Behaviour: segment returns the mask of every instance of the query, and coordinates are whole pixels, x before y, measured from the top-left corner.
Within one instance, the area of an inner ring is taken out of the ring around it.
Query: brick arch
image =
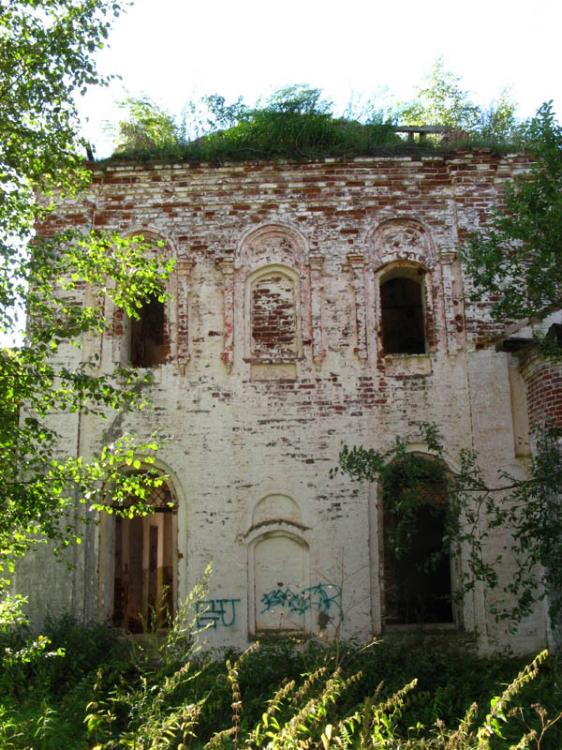
[[[305,268],[308,258],[308,243],[302,234],[290,225],[278,223],[280,224],[267,224],[246,231],[241,237],[236,250],[235,259],[235,268],[241,268],[252,269],[268,263],[277,263],[293,267],[301,271]]]
[[[378,270],[383,266],[391,262],[399,260],[416,262],[430,269],[435,263],[435,251],[431,233],[427,226],[418,219],[413,217],[393,217],[383,221],[370,231],[366,239],[368,260],[373,270]]]

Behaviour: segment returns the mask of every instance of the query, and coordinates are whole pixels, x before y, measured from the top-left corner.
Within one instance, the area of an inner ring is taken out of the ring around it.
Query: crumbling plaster
[[[521,157],[499,157],[485,151],[433,157],[391,157],[308,163],[238,164],[219,167],[128,163],[94,166],[92,189],[81,204],[61,206],[42,231],[51,232],[68,225],[147,233],[162,239],[177,265],[168,287],[167,317],[170,342],[168,361],[154,370],[149,409],[104,423],[89,415],[53,415],[64,444],[87,456],[120,430],[134,430],[141,438],[160,432],[160,466],[167,473],[178,504],[178,597],[185,597],[211,561],[213,568],[207,595],[218,613],[205,637],[211,645],[243,647],[253,635],[264,592],[256,590],[255,551],[261,532],[273,539],[291,538],[307,559],[302,581],[309,587],[325,587],[310,594],[305,628],[323,636],[368,639],[383,632],[381,553],[377,488],[329,475],[343,443],[387,449],[396,435],[411,436],[412,448],[420,451],[417,422],[435,422],[443,437],[452,471],[461,448],[477,448],[486,478],[492,479],[498,467],[525,475],[524,458],[516,450],[522,417],[513,420],[513,357],[488,346],[502,331],[489,315],[488,301],[470,302],[458,254],[459,243],[486,219],[506,179],[523,166]],[[37,618],[48,609],[69,609],[83,618],[106,617],[112,607],[106,592],[111,553],[101,527],[89,526],[84,544],[73,552],[75,566],[70,572],[39,550],[18,572],[18,588],[31,592]],[[393,264],[419,270],[425,285],[426,354],[384,356],[380,331],[379,279]],[[267,266],[286,272],[294,287],[296,324],[295,357],[252,358],[250,323],[252,276]],[[493,620],[489,607],[501,603],[501,594],[479,586],[463,598],[456,629],[473,635],[479,652],[534,650],[545,642],[545,614],[539,607],[514,636]],[[65,350],[67,365],[97,352],[103,371],[127,360],[126,322],[107,305],[109,328],[102,339],[84,338],[82,351]],[[290,499],[295,513],[275,512],[275,502],[260,506],[269,495]],[[498,534],[487,554],[492,557],[509,542]],[[335,597],[322,620],[318,596]],[[511,571],[508,554],[499,577],[508,581]],[[254,524],[257,507],[267,507],[269,516]],[[279,559],[279,583],[285,574]],[[518,381],[518,400],[525,394]]]

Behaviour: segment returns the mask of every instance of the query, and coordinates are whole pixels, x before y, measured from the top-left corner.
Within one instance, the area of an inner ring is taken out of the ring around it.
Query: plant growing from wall
[[[173,147],[180,139],[180,133],[172,116],[146,98],[127,97],[120,105],[126,111],[127,117],[119,122],[116,146],[116,151],[129,149],[138,150],[146,150]]]
[[[468,591],[479,581],[492,588],[503,585],[514,605],[492,610],[497,618],[508,621],[513,629],[531,611],[536,602],[544,598],[548,589],[559,590],[562,586],[562,514],[558,497],[562,492],[562,456],[559,449],[560,432],[550,431],[541,435],[529,468],[529,477],[523,480],[503,471],[498,471],[496,484],[490,485],[485,482],[478,465],[478,454],[470,449],[461,451],[457,461],[459,469],[456,473],[445,471],[445,454],[435,425],[422,424],[414,442],[424,441],[436,461],[421,461],[418,455],[407,450],[412,440],[397,438],[389,451],[382,452],[362,447],[343,447],[339,457],[339,464],[332,472],[332,477],[341,471],[353,480],[379,483],[389,512],[398,521],[387,533],[385,541],[398,557],[409,549],[420,500],[420,489],[429,482],[447,482],[447,503],[442,553],[462,557],[467,566],[458,594]],[[510,554],[514,559],[515,569],[508,582],[501,585],[497,570],[502,561],[502,554],[498,554],[491,560],[486,550],[487,542],[498,529],[509,531],[512,539]],[[551,603],[551,616],[558,617],[560,602],[554,599]],[[547,576],[547,589],[543,584],[543,569]],[[390,489],[399,487],[401,491],[384,491]]]
[[[418,88],[414,101],[396,106],[394,117],[397,121],[410,126],[417,125],[445,126],[453,130],[466,144],[472,141],[475,145],[488,139],[490,143],[519,143],[521,136],[521,125],[516,116],[516,106],[506,90],[501,92],[497,99],[486,107],[479,106],[471,100],[469,92],[462,87],[462,78],[445,67],[443,58],[439,57],[426,77],[424,84]]]
[[[127,115],[117,126],[118,135],[115,157],[220,162],[225,160],[274,159],[281,158],[308,159],[370,155],[396,151],[439,148],[439,136],[414,144],[403,140],[394,130],[397,125],[420,126],[430,125],[447,127],[462,137],[464,146],[483,144],[514,150],[520,143],[520,125],[515,114],[515,105],[505,92],[487,107],[476,106],[461,85],[461,78],[445,68],[442,60],[437,60],[425,85],[419,88],[416,99],[406,104],[382,106],[372,98],[360,108],[352,99],[341,116],[335,113],[332,102],[324,98],[320,89],[301,84],[283,87],[251,108],[240,98],[229,104],[220,94],[212,94],[186,104],[180,122],[145,97],[127,99],[123,104]]]

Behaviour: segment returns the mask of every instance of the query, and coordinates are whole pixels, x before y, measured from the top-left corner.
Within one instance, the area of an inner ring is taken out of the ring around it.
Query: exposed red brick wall
[[[527,392],[530,427],[533,431],[542,426],[554,426],[562,428],[562,363],[543,359],[536,354],[532,354],[523,365],[522,372],[527,385]]]
[[[164,237],[173,236],[178,246],[178,258],[233,258],[242,232],[256,225],[282,220],[302,229],[309,241],[309,252],[323,254],[327,246],[337,244],[343,261],[346,254],[366,251],[371,230],[382,221],[394,217],[419,218],[427,229],[437,252],[448,252],[488,219],[492,207],[500,200],[503,184],[516,173],[526,168],[526,159],[520,156],[501,157],[483,149],[477,152],[459,152],[446,156],[364,158],[348,162],[329,160],[311,163],[234,164],[218,167],[203,165],[115,164],[94,166],[92,191],[81,205],[64,205],[39,228],[40,233],[49,234],[72,225],[100,227],[126,231],[143,224],[161,232]],[[501,335],[502,326],[490,319],[488,300],[473,302],[467,299],[465,306],[466,335],[482,346]]]
[[[491,344],[505,332],[489,315],[489,300],[470,301],[470,282],[463,274],[458,249],[463,240],[489,218],[507,180],[526,166],[525,159],[482,151],[423,157],[391,157],[308,163],[232,164],[221,167],[122,163],[95,166],[93,187],[81,205],[62,204],[41,231],[54,231],[72,225],[159,236],[176,267],[166,286],[170,356],[147,387],[150,409],[121,415],[111,424],[88,415],[61,415],[56,425],[64,439],[88,456],[126,429],[148,440],[156,429],[163,438],[158,460],[178,494],[178,579],[180,592],[187,594],[212,558],[215,568],[209,596],[238,603],[236,626],[216,630],[216,645],[245,648],[252,612],[260,610],[260,592],[250,578],[253,511],[265,496],[290,497],[301,514],[312,581],[342,582],[346,610],[341,637],[369,639],[382,629],[380,574],[382,561],[376,490],[341,475],[330,477],[343,443],[370,447],[385,455],[399,435],[417,451],[426,452],[419,422],[437,424],[452,465],[460,450],[478,450],[485,480],[494,484],[498,468],[516,476],[526,475],[516,445],[508,355]],[[427,353],[386,356],[382,347],[380,285],[387,271],[403,267],[422,281]],[[490,590],[465,598],[459,624],[477,635],[482,651],[511,647],[524,653],[543,647],[542,609],[514,640],[486,612],[503,601]],[[105,372],[124,359],[128,327],[107,299],[105,309],[108,322],[115,322],[99,341],[87,338],[81,351],[71,346],[61,354],[67,366],[80,366],[82,356],[98,353]],[[560,424],[560,375],[537,361],[528,370],[529,399],[534,424],[552,414]],[[514,574],[502,539],[490,538],[489,559],[504,558],[497,573],[509,582]],[[273,511],[267,523],[287,520]]]
[[[273,274],[256,280],[252,287],[252,299],[251,330],[253,350],[252,354],[256,356],[265,356],[274,359],[282,359],[296,354],[296,316],[293,281],[280,274]]]

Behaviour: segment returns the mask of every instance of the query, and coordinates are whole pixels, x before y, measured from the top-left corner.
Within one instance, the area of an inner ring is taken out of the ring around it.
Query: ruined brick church
[[[483,150],[430,156],[392,156],[298,163],[246,163],[221,166],[113,162],[94,166],[90,192],[80,204],[64,205],[50,219],[49,232],[71,225],[107,229],[159,239],[176,266],[167,284],[169,301],[150,300],[133,322],[106,303],[108,332],[64,353],[70,367],[97,354],[102,372],[120,363],[152,371],[151,408],[104,423],[85,413],[53,416],[65,446],[85,456],[126,430],[145,438],[158,430],[162,446],[156,464],[168,479],[153,497],[154,514],[131,520],[107,517],[89,528],[82,545],[74,549],[72,570],[54,562],[45,549],[26,560],[18,573],[18,588],[31,593],[38,618],[48,611],[69,611],[83,619],[101,619],[131,630],[163,596],[175,610],[212,562],[207,592],[195,607],[209,645],[242,647],[265,634],[288,633],[367,640],[382,634],[430,632],[469,643],[482,654],[509,647],[518,652],[534,650],[549,641],[546,606],[538,606],[513,635],[490,614],[505,594],[480,584],[460,599],[454,596],[467,561],[452,555],[435,570],[423,573],[415,564],[416,548],[430,551],[442,545],[445,486],[429,484],[420,500],[420,533],[405,565],[385,551],[385,512],[380,488],[329,475],[343,444],[388,449],[397,435],[409,438],[411,451],[432,458],[418,431],[421,421],[438,425],[452,473],[461,448],[479,451],[484,478],[493,481],[499,468],[524,477],[530,452],[532,427],[548,415],[562,422],[560,373],[528,349],[508,344],[530,335],[523,325],[504,328],[490,318],[488,303],[471,301],[457,250],[470,231],[482,225],[506,182],[525,165],[521,156],[499,156]],[[488,556],[509,548],[508,539],[499,533],[489,541]],[[497,575],[505,583],[512,573],[508,550]]]

